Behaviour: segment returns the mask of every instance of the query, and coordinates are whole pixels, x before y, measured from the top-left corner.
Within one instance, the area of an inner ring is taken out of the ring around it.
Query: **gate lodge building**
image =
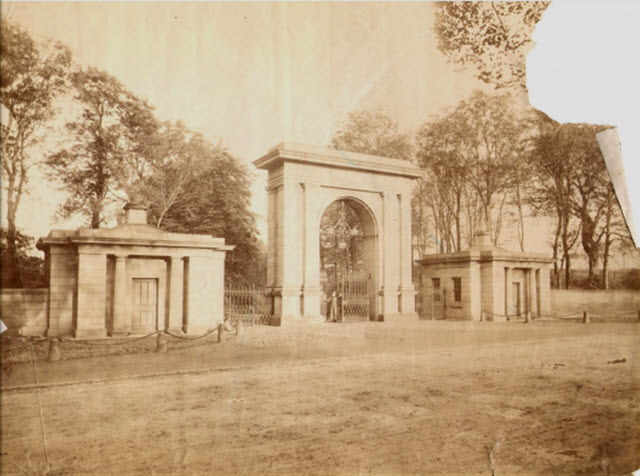
[[[533,253],[512,252],[491,244],[489,233],[479,232],[476,236],[477,244],[457,253],[444,253],[427,255],[416,262],[422,267],[420,271],[425,312],[427,316],[433,319],[482,320],[504,321],[512,317],[524,317],[528,312],[531,317],[547,316],[551,313],[550,282],[550,267],[553,260],[545,255]]]
[[[44,251],[49,283],[46,319],[29,322],[19,330],[22,335],[70,336],[88,338],[148,333],[159,330],[197,334],[214,328],[223,321],[224,283],[224,263],[226,252],[233,249],[221,238],[204,235],[169,233],[147,224],[146,207],[133,204],[127,204],[125,223],[109,229],[52,230],[48,236],[39,240],[36,247]]]

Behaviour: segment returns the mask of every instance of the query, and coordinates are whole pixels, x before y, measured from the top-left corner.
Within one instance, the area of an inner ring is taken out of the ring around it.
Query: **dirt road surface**
[[[130,355],[37,364],[44,388],[25,387],[28,364],[19,364],[12,375],[3,375],[1,438],[1,473],[80,473],[145,474],[163,473],[272,474],[625,474],[640,468],[639,328],[638,324],[590,325],[556,323],[524,324],[422,322],[399,327],[376,323],[285,329],[255,327],[238,341],[159,354]],[[101,372],[113,379],[84,383]]]

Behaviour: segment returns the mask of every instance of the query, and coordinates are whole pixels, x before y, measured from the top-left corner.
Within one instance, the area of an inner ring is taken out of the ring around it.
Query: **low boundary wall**
[[[588,311],[593,314],[608,315],[614,316],[624,314],[633,314],[640,311],[640,291],[628,290],[560,290],[552,289],[551,294],[552,314],[559,315]]]
[[[47,310],[49,289],[44,288],[37,288],[33,289],[4,289],[0,290],[0,317],[9,330],[5,331],[10,335],[45,335],[47,327]]]

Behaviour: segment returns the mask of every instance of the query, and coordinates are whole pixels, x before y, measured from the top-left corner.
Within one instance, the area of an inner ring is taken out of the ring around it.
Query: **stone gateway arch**
[[[273,148],[265,155],[254,162],[255,167],[268,171],[268,206],[267,285],[274,294],[274,325],[285,325],[301,322],[324,321],[320,308],[323,300],[320,273],[320,225],[323,214],[332,203],[342,200],[356,213],[361,225],[362,260],[369,274],[369,319],[389,321],[418,318],[415,309],[415,292],[412,282],[412,236],[411,211],[412,181],[422,176],[421,170],[409,161],[286,142]]]

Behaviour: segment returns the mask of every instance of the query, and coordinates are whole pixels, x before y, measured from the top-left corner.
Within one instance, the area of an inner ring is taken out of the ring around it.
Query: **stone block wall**
[[[49,336],[71,335],[74,327],[73,319],[75,300],[77,258],[71,249],[55,248],[48,256],[49,282],[49,328],[47,332]]]
[[[10,335],[44,336],[47,329],[47,309],[49,293],[47,289],[2,289],[0,292],[0,317],[9,330],[5,331]]]
[[[634,316],[640,309],[640,292],[631,290],[560,290],[554,289],[550,291],[551,297],[551,306],[553,315],[560,316],[565,314],[578,313],[585,311],[589,311],[593,314],[599,314],[607,316],[625,315]]]
[[[106,284],[107,262],[106,254],[79,254],[77,270],[77,321],[74,333],[76,337],[106,337]]]
[[[198,334],[214,328],[224,320],[224,254],[219,257],[211,257],[195,256],[189,257],[184,268],[186,285],[185,310],[187,326],[185,331],[190,334]]]
[[[552,306],[552,296],[550,286],[550,266],[544,266],[540,268],[539,274],[540,294],[539,292],[540,314],[543,316],[547,316],[551,315],[553,309]]]
[[[480,306],[482,311],[487,311],[491,313],[485,316],[485,319],[490,320],[500,320],[500,316],[495,315],[503,313],[495,307],[496,291],[494,284],[497,283],[497,269],[493,262],[479,264],[480,270],[480,279],[481,283],[480,298]]]
[[[473,286],[469,264],[465,263],[454,267],[451,265],[445,266],[431,265],[424,268],[422,277],[424,298],[427,307],[430,307],[432,292],[433,294],[432,278],[440,278],[441,292],[443,296],[445,309],[444,310],[444,319],[465,320],[473,319],[471,314],[473,293],[476,292]],[[453,285],[453,277],[461,277],[461,302],[458,303],[454,302]]]

